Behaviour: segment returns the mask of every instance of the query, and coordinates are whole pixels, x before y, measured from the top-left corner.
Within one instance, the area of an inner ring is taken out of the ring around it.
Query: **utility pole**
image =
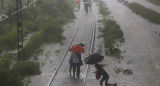
[[[23,32],[22,19],[23,21],[22,16],[22,9],[21,11],[22,7],[22,1],[20,0],[16,0],[17,4],[16,2],[17,14],[17,34],[18,48],[18,61],[20,61],[22,59],[23,55]]]

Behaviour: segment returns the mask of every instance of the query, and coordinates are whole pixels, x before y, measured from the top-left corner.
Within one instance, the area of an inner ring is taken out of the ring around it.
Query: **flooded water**
[[[145,19],[137,15],[125,6],[123,4],[121,1],[113,0],[103,0],[109,9],[114,20],[116,20],[119,25],[124,33],[125,42],[126,43],[122,44],[121,49],[126,52],[124,53],[123,54],[124,58],[125,59],[120,62],[113,58],[106,56],[102,63],[107,64],[109,64],[103,68],[108,72],[108,73],[110,77],[109,82],[110,83],[117,83],[118,86],[159,86],[160,82],[160,52],[160,25],[156,25],[151,23]],[[92,32],[93,23],[93,19],[97,20],[101,18],[101,17],[98,13],[98,8],[96,4],[97,3],[93,3],[92,11],[89,11],[89,14],[86,14],[83,9],[83,5],[81,5],[81,11],[76,11],[75,14],[77,18],[73,21],[75,22],[69,24],[64,27],[66,31],[62,34],[67,38],[63,41],[64,45],[56,44],[47,44],[42,46],[41,49],[43,49],[43,53],[42,54],[38,56],[41,64],[41,71],[42,71],[41,75],[38,75],[30,77],[31,82],[32,81],[33,82],[28,85],[31,86],[46,86],[48,85],[52,75],[53,75],[57,65],[61,58],[71,37],[78,20],[79,17],[80,19],[80,24],[77,31],[79,31],[74,39],[73,44],[76,44],[81,42],[86,44],[86,50],[85,54],[81,54],[83,59],[89,54],[89,50]],[[81,68],[81,75],[80,79],[72,79],[74,78],[69,75],[69,63],[68,63],[70,56],[70,52],[68,52],[51,86],[82,86],[83,84],[83,80],[86,68],[86,64],[84,64]],[[99,86],[99,80],[95,80],[95,74],[93,73],[95,70],[94,66],[90,65],[86,81],[86,86]],[[99,34],[98,29],[96,31],[96,40],[94,50],[95,53],[101,46],[103,52],[104,49],[103,46],[103,39],[99,39],[98,37],[100,33]],[[125,75],[122,73],[117,73],[116,74],[114,70],[115,66],[119,68],[130,69],[133,71],[133,75]],[[144,2],[145,5],[145,6],[150,5],[156,10],[159,12],[160,9],[157,10],[157,7],[150,4],[145,4],[148,2]],[[130,1],[136,1],[141,3],[145,0],[127,0]],[[61,53],[56,53],[57,49]],[[97,28],[98,28],[99,24],[98,22],[97,24]],[[101,53],[104,55],[104,52]]]
[[[156,25],[151,23],[145,19],[134,13],[129,9],[121,3],[117,2],[117,0],[103,0],[106,2],[107,6],[111,12],[112,15],[116,21],[117,21],[124,33],[125,42],[122,47],[123,50],[127,52],[125,53],[124,54],[124,59],[119,65],[119,67],[127,68],[132,69],[133,73],[133,75],[129,76],[120,75],[116,75],[116,80],[115,77],[113,79],[119,82],[119,86],[158,86],[160,83],[160,73],[159,75],[160,70],[158,65],[160,65],[159,63],[160,59],[159,54],[160,56],[160,40],[159,38],[160,36],[158,35],[160,31],[160,25]],[[131,63],[127,65],[127,61],[131,61]],[[138,1],[142,1],[144,0],[140,0]],[[135,0],[131,0],[133,1]]]

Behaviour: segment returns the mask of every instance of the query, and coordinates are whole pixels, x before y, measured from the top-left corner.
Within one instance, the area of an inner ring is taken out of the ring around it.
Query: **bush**
[[[24,77],[24,76],[33,75],[37,75],[41,73],[40,71],[40,67],[39,63],[30,61],[31,62],[23,62],[16,65],[15,66],[13,69],[18,71],[20,74],[21,75]]]
[[[42,31],[38,31],[40,32],[36,32],[26,44],[24,47],[24,57],[21,59],[26,59],[30,57],[34,52],[42,43],[44,38],[42,36]]]
[[[17,33],[15,32],[17,32],[15,28],[13,29],[9,32],[6,34],[2,36],[0,36],[0,45],[1,45],[0,49],[1,51],[8,50],[15,49],[17,44]]]
[[[6,53],[6,54],[3,55],[0,61],[0,86],[22,86],[22,82],[21,81],[22,77],[21,76],[18,72],[17,70],[12,70],[14,69],[10,68],[11,60],[11,55],[10,55]]]
[[[8,53],[4,54],[1,58],[0,63],[0,86],[24,86],[22,80],[24,76],[32,75],[36,75],[41,73],[40,70],[40,68],[39,63],[35,62],[24,62],[17,64],[16,65],[11,64],[11,59],[13,56],[14,55],[10,55]],[[12,67],[10,66],[12,65]]]
[[[55,0],[53,1],[49,0],[47,1],[38,1],[38,4],[37,2],[36,6],[23,10],[23,23],[24,33],[26,33],[26,34],[31,31],[33,32],[38,31],[38,32],[42,30],[40,29],[46,30],[48,30],[44,28],[57,28],[57,29],[52,29],[53,34],[49,36],[47,36],[47,34],[43,33],[46,37],[47,38],[46,41],[49,41],[48,38],[49,37],[50,41],[52,40],[54,40],[54,42],[59,41],[65,38],[62,35],[63,30],[58,28],[61,28],[60,24],[61,25],[65,24],[75,17],[72,11],[73,9],[66,3],[73,1],[73,0],[66,1],[60,0]],[[0,26],[0,33],[2,33],[0,36],[0,45],[3,47],[0,47],[0,52],[2,52],[6,50],[12,50],[17,48],[17,37],[16,24],[16,20],[13,16],[13,18],[8,19],[3,22],[2,26]],[[57,31],[55,35],[54,36],[54,31]],[[12,23],[9,26],[8,22]],[[52,25],[51,27],[52,23],[54,23],[53,26]],[[51,26],[46,26],[49,25]],[[56,21],[56,25],[55,23]],[[39,40],[38,38],[37,40]],[[48,11],[49,10],[51,11]],[[59,38],[56,38],[57,37]]]
[[[110,13],[109,11],[105,11],[109,9],[103,6],[105,5],[102,3],[100,3],[99,6],[99,12],[103,17],[107,17]]]
[[[156,5],[160,6],[160,0],[146,0]]]
[[[1,48],[0,46],[0,51],[10,50],[18,48],[17,47],[17,32],[16,27],[14,27],[10,30],[12,31],[7,31],[9,32],[4,35],[0,36],[0,42]],[[24,36],[29,32],[26,28],[22,28],[24,29]]]
[[[137,3],[129,3],[127,6],[134,12],[139,15],[143,17],[149,21],[156,24],[160,24],[160,13],[154,11],[141,5]]]
[[[123,33],[120,28],[120,26],[113,20],[109,20],[105,19],[103,20],[104,22],[104,28],[102,30],[102,35],[100,36],[104,37],[104,41],[105,45],[104,43],[106,50],[105,48],[106,54],[107,55],[108,55],[120,58],[121,50],[120,52],[120,48],[119,50],[116,45],[118,45],[118,43],[119,43],[122,38],[123,40]]]
[[[123,32],[121,31],[120,27],[117,23],[117,22],[108,18],[110,13],[106,7],[105,7],[103,3],[101,3],[99,4],[99,8],[100,14],[103,16],[103,20],[99,22],[102,22],[104,26],[104,28],[99,28],[99,30],[102,34],[99,36],[104,38],[104,40],[105,54],[111,56],[116,57],[120,59],[120,58],[124,58],[121,56],[121,52],[122,53],[120,49],[118,48],[119,44],[120,43],[124,42],[123,36]]]

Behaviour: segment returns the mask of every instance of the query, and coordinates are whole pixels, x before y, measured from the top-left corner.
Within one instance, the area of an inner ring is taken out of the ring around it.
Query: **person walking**
[[[88,14],[88,10],[90,2],[89,4],[89,0],[83,0],[84,6],[84,10],[86,13],[87,14]]]
[[[103,86],[103,81],[105,81],[105,86],[108,86],[109,75],[108,74],[103,68],[103,66],[98,64],[95,64],[95,68],[97,69],[96,73],[96,77],[98,80],[101,76],[102,74],[102,77],[100,81],[100,85]]]
[[[72,55],[73,65],[73,76],[75,79],[75,74],[76,72],[76,76],[79,77],[80,73],[80,63],[79,65],[80,61],[77,53],[73,53]]]
[[[90,10],[92,10],[92,1],[90,0],[88,0]]]
[[[76,0],[77,5],[79,10],[80,10],[80,8],[81,0]]]
[[[83,64],[82,60],[81,59],[81,53],[84,53],[84,47],[83,49],[84,44],[82,43],[78,43],[80,44],[73,45],[71,49],[70,47],[71,55],[71,56],[69,60],[70,67],[69,71],[71,76],[71,71],[73,67],[73,76],[75,79],[75,72],[78,79],[80,76],[80,66],[84,65]]]

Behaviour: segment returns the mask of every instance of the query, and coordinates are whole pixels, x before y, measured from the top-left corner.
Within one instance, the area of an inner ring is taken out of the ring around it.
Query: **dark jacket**
[[[103,76],[109,77],[108,73],[103,69],[103,66],[96,64],[95,66],[97,70],[97,72],[101,74]]]
[[[79,61],[79,65],[82,66],[83,64],[83,63],[81,59],[81,54],[79,54],[81,53],[77,54]]]

